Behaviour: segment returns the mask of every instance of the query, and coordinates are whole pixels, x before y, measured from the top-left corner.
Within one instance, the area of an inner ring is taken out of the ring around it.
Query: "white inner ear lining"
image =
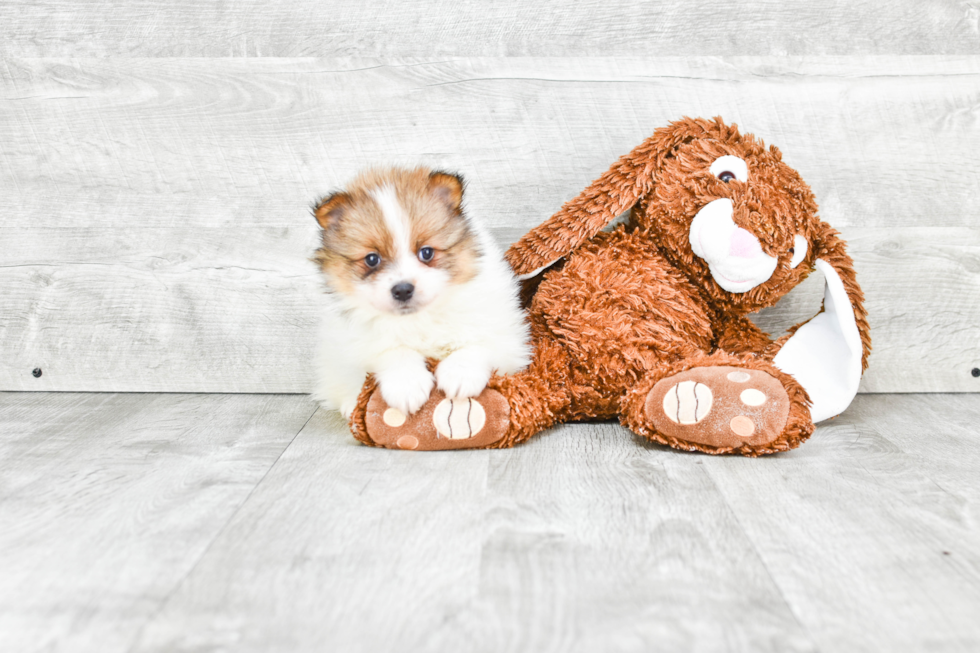
[[[716,177],[723,172],[728,171],[732,173],[739,182],[746,182],[748,179],[748,174],[747,165],[744,160],[739,157],[730,155],[725,155],[716,159],[710,166],[709,171]]]
[[[794,377],[806,390],[811,400],[810,416],[814,423],[830,418],[842,412],[851,402],[856,394],[861,379],[863,346],[851,303],[839,275],[830,263],[819,258],[814,265],[825,277],[824,310],[802,325],[777,353],[773,362],[778,368]]]

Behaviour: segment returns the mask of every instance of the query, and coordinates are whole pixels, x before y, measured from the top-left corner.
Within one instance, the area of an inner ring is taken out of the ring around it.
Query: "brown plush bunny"
[[[449,400],[437,390],[423,408],[412,416],[391,413],[369,377],[351,421],[355,437],[368,444],[409,449],[438,449],[511,446],[556,423],[616,417],[634,433],[679,449],[754,456],[795,448],[813,432],[815,422],[839,414],[852,400],[870,351],[869,327],[851,261],[837,232],[819,219],[812,191],[775,149],[719,120],[683,119],[657,131],[551,218],[528,233],[506,253],[515,273],[528,281],[528,311],[535,354],[530,367],[515,376],[495,376],[478,398]],[[824,310],[775,343],[745,316],[773,305],[817,266],[826,278]],[[602,229],[630,208],[629,221],[607,232]]]

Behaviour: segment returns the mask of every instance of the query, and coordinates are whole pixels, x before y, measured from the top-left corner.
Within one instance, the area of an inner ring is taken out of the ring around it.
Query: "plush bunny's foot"
[[[634,407],[640,422],[638,431],[651,438],[677,448],[715,453],[740,453],[746,455],[757,455],[794,448],[808,436],[812,429],[805,406],[794,403],[781,381],[765,370],[723,365],[694,367],[661,379],[647,393],[641,404]]]
[[[448,399],[442,391],[435,390],[425,404],[414,414],[408,415],[386,404],[379,391],[373,391],[362,415],[355,414],[355,421],[362,418],[363,434],[370,439],[367,443],[389,448],[417,450],[443,450],[488,447],[499,441],[507,432],[510,425],[508,403],[500,393],[491,389],[485,389],[478,397],[463,399]]]

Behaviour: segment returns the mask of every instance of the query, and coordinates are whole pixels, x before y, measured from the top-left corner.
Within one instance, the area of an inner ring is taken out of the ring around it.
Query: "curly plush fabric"
[[[505,254],[516,274],[526,279],[525,293],[535,355],[529,369],[511,376],[493,376],[488,387],[506,399],[508,413],[495,440],[478,446],[503,447],[514,445],[559,422],[617,418],[636,434],[678,449],[757,456],[795,448],[813,432],[806,389],[772,363],[774,356],[800,325],[778,341],[771,340],[745,316],[773,304],[807,277],[821,258],[839,275],[851,304],[860,339],[862,370],[870,352],[870,334],[861,290],[840,234],[819,219],[813,193],[797,172],[783,163],[780,151],[722,121],[685,118],[655,132],[547,221],[527,233]],[[692,251],[692,223],[703,208],[720,199],[730,203],[730,228],[756,249],[733,243],[731,256],[747,256],[747,250],[777,262],[769,277],[743,292],[729,292],[718,284],[710,263]],[[376,444],[364,422],[364,411],[374,389],[369,380],[351,424],[360,441]],[[409,426],[423,449],[444,449],[430,424],[418,421]],[[736,157],[746,163],[746,181],[711,168],[721,157]],[[602,228],[631,207],[629,221],[606,233]],[[807,245],[805,256],[795,255],[803,238]]]

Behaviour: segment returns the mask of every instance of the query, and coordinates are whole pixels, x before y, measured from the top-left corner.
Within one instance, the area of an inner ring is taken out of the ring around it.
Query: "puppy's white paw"
[[[434,377],[426,368],[401,367],[394,369],[390,369],[377,374],[379,386],[382,396],[388,405],[408,415],[416,412],[428,400],[434,384]]]
[[[438,364],[435,372],[438,387],[450,398],[459,398],[474,397],[480,394],[486,386],[492,371],[487,363],[473,356],[467,356],[464,352],[460,351],[449,356]]]

